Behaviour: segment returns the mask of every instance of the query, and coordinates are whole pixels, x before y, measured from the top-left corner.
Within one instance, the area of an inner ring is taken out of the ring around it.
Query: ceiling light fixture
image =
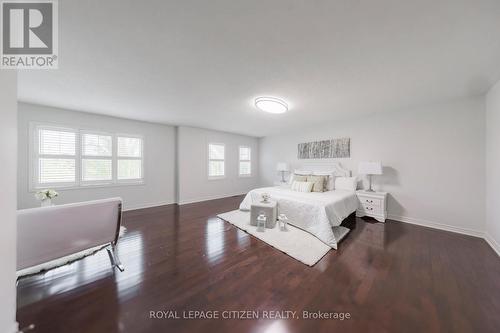
[[[270,97],[259,97],[255,99],[255,107],[262,111],[277,114],[284,113],[289,110],[288,109],[288,104],[284,101],[278,98]]]

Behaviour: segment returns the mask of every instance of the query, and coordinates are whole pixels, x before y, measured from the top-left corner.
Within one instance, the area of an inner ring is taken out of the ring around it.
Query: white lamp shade
[[[289,167],[288,163],[283,162],[279,162],[281,163],[278,163],[276,168],[278,172],[279,171],[289,171]]]
[[[382,166],[381,162],[361,162],[358,167],[358,174],[375,175],[382,175]]]

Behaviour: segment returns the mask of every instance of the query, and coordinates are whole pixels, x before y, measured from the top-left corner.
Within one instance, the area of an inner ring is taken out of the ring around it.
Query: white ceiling
[[[36,70],[19,73],[19,97],[21,101],[155,122],[196,126],[258,136],[263,136],[321,122],[376,112],[391,111],[417,105],[483,94],[500,76],[500,1],[496,0],[278,0],[204,0],[194,1],[59,0],[60,37],[58,70],[46,71]],[[253,99],[260,95],[278,96],[288,101],[291,107],[288,113],[276,115],[262,113],[253,107]]]

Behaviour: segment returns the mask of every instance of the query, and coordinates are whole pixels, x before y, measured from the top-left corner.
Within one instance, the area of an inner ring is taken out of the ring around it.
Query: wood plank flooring
[[[355,228],[341,244],[338,251],[332,250],[315,266],[310,268],[217,218],[216,214],[238,208],[242,196],[182,206],[172,205],[128,212],[124,214],[124,224],[129,230],[119,243],[118,251],[125,268],[123,273],[111,269],[106,251],[43,274],[21,280],[18,286],[18,320],[22,328],[34,322],[36,332],[267,332],[500,332],[500,259],[482,239],[391,221],[384,224],[357,219]],[[297,311],[297,318],[251,319],[150,319],[151,311],[176,311],[181,318],[184,311],[208,311],[228,316],[230,311],[256,311],[260,317],[267,311]],[[349,313],[350,319],[324,319],[314,320],[302,318],[302,311]]]

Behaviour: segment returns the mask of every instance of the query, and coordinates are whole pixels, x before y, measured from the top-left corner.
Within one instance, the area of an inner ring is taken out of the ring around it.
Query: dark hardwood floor
[[[111,269],[106,251],[38,276],[22,279],[18,286],[18,319],[21,328],[34,322],[36,332],[267,332],[500,332],[500,259],[482,239],[392,221],[382,224],[357,219],[356,227],[341,244],[338,251],[332,250],[316,265],[310,268],[216,217],[216,214],[237,208],[242,198],[234,197],[178,207],[174,205],[128,212],[124,216],[124,224],[129,230],[117,247],[125,268],[123,273]],[[349,313],[350,319],[227,319],[150,319],[150,311],[171,311],[183,317],[183,311],[207,310],[220,312],[241,310],[264,311],[283,310],[298,311],[297,316],[302,317],[302,310]]]

